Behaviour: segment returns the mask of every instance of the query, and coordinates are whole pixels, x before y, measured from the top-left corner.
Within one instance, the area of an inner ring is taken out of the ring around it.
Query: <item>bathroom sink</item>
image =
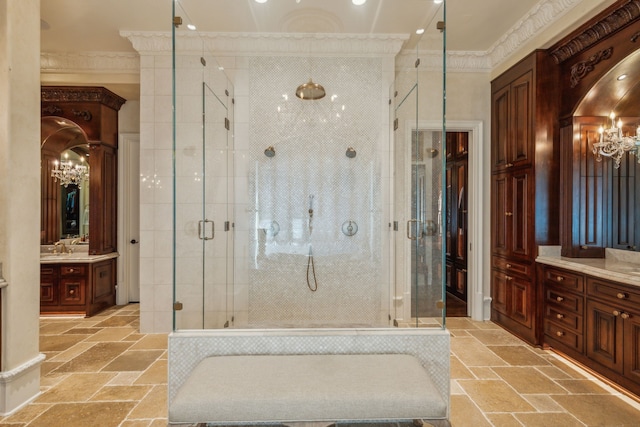
[[[68,260],[85,260],[89,258],[89,254],[81,252],[79,253],[70,253],[72,254],[66,253],[62,254],[40,253],[40,259],[49,261],[52,260],[61,260],[59,261]]]

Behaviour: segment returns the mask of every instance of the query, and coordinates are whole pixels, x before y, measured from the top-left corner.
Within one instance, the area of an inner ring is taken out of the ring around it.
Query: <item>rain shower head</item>
[[[315,100],[323,98],[326,94],[325,90],[322,85],[313,82],[311,78],[310,81],[299,86],[296,90],[296,96],[301,99],[306,100]]]
[[[265,157],[266,156],[270,158],[275,156],[275,150],[273,146],[269,146],[268,148],[264,150]]]

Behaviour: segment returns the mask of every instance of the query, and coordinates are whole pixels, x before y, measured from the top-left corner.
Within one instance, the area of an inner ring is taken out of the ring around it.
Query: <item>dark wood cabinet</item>
[[[556,220],[559,203],[558,183],[559,173],[555,125],[557,109],[557,98],[554,91],[558,76],[550,59],[544,51],[535,51],[492,82],[492,118],[491,139],[492,149],[491,206],[492,294],[492,319],[531,344],[538,344],[536,306],[537,297],[534,262],[538,244],[557,244],[559,240],[559,225]]]
[[[545,295],[542,313],[544,329],[543,344],[563,353],[585,365],[636,394],[640,394],[640,288],[548,265],[538,265],[541,292]]]
[[[447,132],[446,137],[447,152],[445,177],[446,183],[446,257],[447,271],[446,289],[449,293],[466,302],[467,298],[467,238],[468,216],[467,202],[468,174],[468,132]]]
[[[61,264],[41,264],[40,273],[40,314],[83,314],[87,316],[91,316],[108,307],[115,305],[116,260],[115,258],[93,263]]]
[[[640,245],[640,227],[636,227],[638,221],[637,217],[640,213],[636,214],[636,206],[640,198],[640,174],[638,170],[640,166],[637,162],[637,157],[633,155],[627,154],[623,158],[619,169],[613,169],[613,178],[608,188],[608,193],[611,194],[611,201],[612,207],[611,211],[610,232],[609,230],[610,242],[609,247],[617,249],[634,250],[638,250]]]

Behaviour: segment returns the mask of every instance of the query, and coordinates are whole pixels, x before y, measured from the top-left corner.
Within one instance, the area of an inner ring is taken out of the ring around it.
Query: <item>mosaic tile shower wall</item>
[[[249,156],[249,256],[248,323],[255,326],[388,325],[389,308],[388,260],[383,258],[383,245],[387,243],[388,229],[383,217],[383,179],[386,160],[380,154],[381,147],[388,149],[387,96],[388,87],[384,87],[381,60],[373,58],[320,58],[259,57],[249,60],[250,103]],[[294,95],[297,87],[311,78],[326,89],[327,95],[321,100],[300,100]],[[349,147],[355,150],[355,157],[346,156]]]

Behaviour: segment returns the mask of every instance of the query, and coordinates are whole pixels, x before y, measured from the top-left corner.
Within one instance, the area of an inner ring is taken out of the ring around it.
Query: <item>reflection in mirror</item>
[[[88,155],[84,147],[80,146],[63,152],[61,162],[54,161],[54,168],[51,175],[55,181],[60,183],[62,194],[60,206],[61,210],[61,238],[80,238],[81,241],[85,241],[89,231],[89,198],[88,189],[89,169],[85,159]]]

